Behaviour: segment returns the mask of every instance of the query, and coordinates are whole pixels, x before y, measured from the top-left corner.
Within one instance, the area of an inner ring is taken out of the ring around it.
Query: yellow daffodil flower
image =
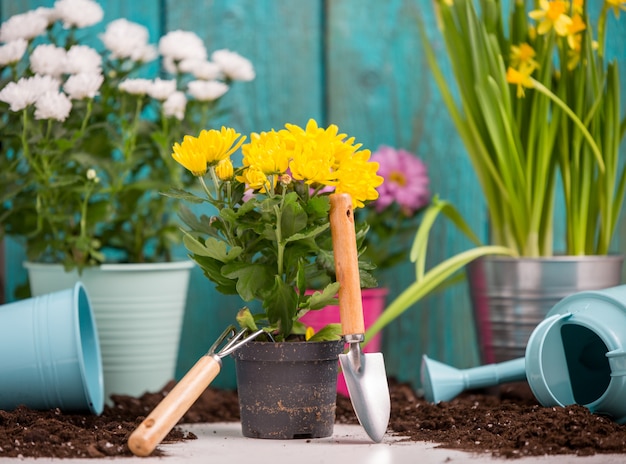
[[[584,10],[584,0],[573,0],[572,3],[572,11],[575,15],[576,14],[582,15]]]
[[[567,8],[567,2],[562,0],[555,0],[551,1],[545,0],[540,0],[540,9],[531,11],[528,16],[539,22],[537,33],[541,35],[545,34],[552,29],[560,36],[565,37],[568,33],[568,28],[573,20],[566,14]]]
[[[572,18],[572,23],[568,27],[568,31],[567,38],[568,44],[571,49],[575,49],[576,45],[576,37],[580,37],[580,33],[586,29],[586,25],[581,15],[577,14]]]
[[[518,46],[512,45],[510,57],[511,61],[511,66],[517,68],[525,63],[531,65],[535,68],[539,67],[538,63],[534,59],[536,53],[534,49],[527,43],[523,43]]]
[[[532,80],[530,77],[535,68],[531,66],[523,65],[518,69],[512,67],[508,67],[506,77],[507,82],[517,85],[517,97],[520,98],[525,96],[524,88],[532,88],[534,85]]]
[[[619,18],[620,10],[620,9],[626,11],[626,0],[605,0],[605,4],[612,8],[616,17]]]

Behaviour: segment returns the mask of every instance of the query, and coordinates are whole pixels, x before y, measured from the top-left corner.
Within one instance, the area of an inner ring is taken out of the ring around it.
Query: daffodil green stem
[[[599,149],[592,136],[582,122],[570,108],[559,98],[541,83],[531,77],[531,79],[534,88],[549,98],[563,110],[577,126],[587,140],[596,158],[601,173],[605,171],[605,165]]]

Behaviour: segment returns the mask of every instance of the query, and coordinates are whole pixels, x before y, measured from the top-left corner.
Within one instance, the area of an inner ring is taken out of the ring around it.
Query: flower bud
[[[227,158],[220,161],[215,168],[216,174],[220,180],[225,181],[230,181],[232,178],[234,173],[232,164],[231,159]]]

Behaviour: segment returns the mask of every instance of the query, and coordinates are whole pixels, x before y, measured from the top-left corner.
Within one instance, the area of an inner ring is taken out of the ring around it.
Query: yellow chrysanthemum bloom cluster
[[[242,145],[246,138],[245,136],[241,138],[241,134],[237,133],[234,129],[222,127],[220,131],[214,130],[203,130],[197,138],[189,135],[185,136],[182,143],[174,143],[172,157],[179,163],[191,172],[195,176],[199,177],[205,175],[208,168],[217,166],[221,161],[226,160]],[[223,171],[226,165],[222,165],[221,172],[229,172]],[[230,170],[232,174],[232,164]]]
[[[382,184],[383,178],[377,175],[378,163],[369,161],[370,150],[361,150],[361,144],[356,144],[355,139],[339,133],[337,125],[331,125],[326,129],[320,128],[315,120],[310,120],[305,129],[292,124],[286,124],[285,129],[251,134],[249,143],[243,144],[246,138],[232,129],[204,130],[198,137],[186,136],[181,144],[175,143],[172,157],[196,176],[201,177],[211,169],[221,181],[231,181],[234,175],[236,181],[243,183],[250,189],[264,193],[272,193],[278,183],[288,180],[300,181],[313,188],[333,187],[337,193],[347,193],[351,195],[355,207],[362,207],[364,202],[378,198],[377,187]],[[240,146],[243,154],[243,167],[235,172],[230,157]]]

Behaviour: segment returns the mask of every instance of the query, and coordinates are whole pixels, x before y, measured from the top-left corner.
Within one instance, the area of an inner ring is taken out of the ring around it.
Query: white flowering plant
[[[234,81],[252,81],[255,77],[253,65],[243,56],[226,49],[213,51],[210,58],[202,39],[193,32],[178,30],[165,33],[155,45],[149,43],[149,32],[144,26],[124,19],[113,20],[94,40],[87,29],[102,21],[104,11],[94,0],[57,0],[51,8],[41,8],[13,16],[0,26],[0,130],[2,134],[0,150],[0,237],[11,236],[24,243],[28,260],[61,263],[68,269],[96,265],[108,260],[127,262],[170,261],[173,246],[180,241],[176,201],[159,193],[174,185],[182,189],[190,185],[193,177],[181,172],[171,155],[171,145],[185,134],[210,128],[209,124],[219,113],[219,103]],[[150,63],[159,58],[163,66],[157,78],[147,78],[159,69]],[[79,37],[98,45],[92,46],[80,44]]]

